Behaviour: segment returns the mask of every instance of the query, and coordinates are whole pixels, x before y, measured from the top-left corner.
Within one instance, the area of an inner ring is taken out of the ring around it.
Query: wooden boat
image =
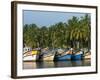
[[[67,54],[60,56],[56,56],[55,59],[55,61],[62,61],[67,60],[71,60],[71,54]]]
[[[83,51],[79,51],[76,53],[72,54],[72,60],[82,60],[83,58]]]
[[[91,59],[91,53],[90,52],[86,52],[84,56],[84,59]]]
[[[91,55],[86,55],[88,56],[84,56],[84,59],[90,59],[91,57]]]
[[[34,56],[31,55],[29,56],[25,56],[23,59],[23,61],[36,61],[37,59],[37,55],[32,55]]]
[[[56,51],[48,51],[45,53],[41,53],[43,54],[39,56],[41,56],[40,61],[53,61],[54,60],[55,52]]]
[[[55,56],[55,59],[53,60],[58,61],[62,61],[67,60],[71,60],[71,55],[72,57],[71,50],[67,50],[69,51],[61,53],[59,54],[58,52]]]
[[[41,60],[46,61],[53,61],[54,59],[54,55],[49,55],[41,57],[44,58]]]
[[[23,57],[23,61],[37,61],[39,57],[38,52],[39,51],[34,50],[33,51],[29,51],[25,53],[24,53]]]

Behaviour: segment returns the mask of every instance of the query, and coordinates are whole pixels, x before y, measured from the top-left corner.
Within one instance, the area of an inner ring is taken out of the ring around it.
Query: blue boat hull
[[[82,54],[77,54],[79,55],[72,55],[72,60],[82,60],[83,56]]]
[[[57,56],[55,57],[55,61],[60,61],[71,60],[71,54],[67,54],[62,56]]]

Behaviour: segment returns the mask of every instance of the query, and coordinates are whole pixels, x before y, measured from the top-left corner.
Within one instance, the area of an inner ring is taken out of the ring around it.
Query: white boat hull
[[[23,57],[23,61],[36,61],[37,59],[37,55],[32,55],[34,56],[29,55],[31,56],[27,56]]]

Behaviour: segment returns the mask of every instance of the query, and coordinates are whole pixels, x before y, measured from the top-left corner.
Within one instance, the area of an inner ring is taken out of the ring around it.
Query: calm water
[[[58,62],[50,61],[36,62],[23,62],[23,68],[26,69],[30,69],[43,68],[51,68],[64,67],[71,67],[84,66],[91,66],[91,60],[79,60],[75,61],[56,61]]]

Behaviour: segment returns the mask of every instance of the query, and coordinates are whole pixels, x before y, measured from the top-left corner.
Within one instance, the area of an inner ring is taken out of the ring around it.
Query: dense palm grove
[[[49,26],[45,26],[39,27],[35,24],[25,24],[23,28],[23,34],[24,44],[33,48],[39,48],[37,47],[44,48],[46,47],[51,48],[67,48],[71,47],[76,48],[86,48],[90,49],[91,43],[90,45],[91,41],[90,39],[91,35],[90,19],[90,17],[87,13],[86,15],[79,18],[78,18],[74,16],[65,23],[61,22],[56,23],[56,24]]]

